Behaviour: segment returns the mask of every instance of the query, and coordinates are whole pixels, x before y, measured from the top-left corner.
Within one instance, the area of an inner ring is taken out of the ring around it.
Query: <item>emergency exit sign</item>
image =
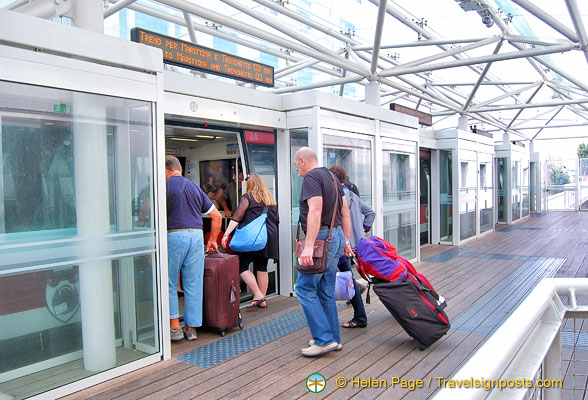
[[[202,71],[256,84],[270,87],[274,87],[274,70],[272,66],[263,64],[206,47],[183,41],[140,28],[132,28],[131,33],[131,40],[140,43],[159,48],[163,51],[163,62],[165,63]]]
[[[68,106],[64,104],[54,104],[53,107],[53,112],[55,113],[66,114],[70,114],[71,112],[71,106]]]

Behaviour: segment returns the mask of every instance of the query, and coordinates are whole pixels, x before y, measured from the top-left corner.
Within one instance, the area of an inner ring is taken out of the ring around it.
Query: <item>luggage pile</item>
[[[444,335],[450,328],[449,320],[444,310],[447,305],[444,298],[438,294],[425,276],[417,272],[413,265],[407,260],[399,256],[394,246],[385,240],[376,236],[369,238],[362,238],[357,245],[357,269],[359,273],[368,283],[368,292],[366,296],[366,303],[370,304],[369,290],[372,285],[376,294],[391,314],[403,328],[416,342],[419,350],[424,350]]]

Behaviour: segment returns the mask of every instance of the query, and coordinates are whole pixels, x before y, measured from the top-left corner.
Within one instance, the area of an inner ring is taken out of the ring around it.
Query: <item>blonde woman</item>
[[[254,297],[249,307],[267,308],[266,297],[268,282],[267,264],[269,259],[278,260],[278,218],[277,203],[264,182],[258,174],[252,174],[246,180],[246,193],[241,197],[238,208],[233,215],[220,244],[226,249],[229,244],[229,236],[237,226],[243,227],[263,213],[265,207],[268,207],[266,223],[268,237],[266,247],[260,251],[238,253],[240,266],[240,274],[243,280],[251,290]],[[252,262],[255,274],[248,268]]]

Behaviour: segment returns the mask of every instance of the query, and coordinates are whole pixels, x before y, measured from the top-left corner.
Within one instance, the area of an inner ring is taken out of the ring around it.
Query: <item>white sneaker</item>
[[[302,349],[302,354],[307,357],[315,357],[320,356],[334,350],[338,347],[338,343],[336,342],[332,342],[332,343],[322,346],[313,345]]]
[[[335,351],[341,351],[343,348],[342,343],[338,343],[336,348]],[[310,339],[309,342],[309,346],[314,346],[314,339]]]

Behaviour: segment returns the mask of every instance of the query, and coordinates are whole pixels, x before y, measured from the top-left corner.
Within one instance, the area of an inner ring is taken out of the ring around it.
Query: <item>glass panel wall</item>
[[[366,139],[355,138],[340,136],[336,136],[329,134],[323,134],[323,165],[328,168],[338,165],[344,168],[347,174],[346,184],[354,183],[358,187],[360,195],[363,201],[370,205],[373,205],[372,177],[372,162],[371,141]]]
[[[248,172],[258,174],[264,181],[276,200],[278,198],[276,177],[277,173],[276,156],[276,145],[275,132],[269,132],[245,130],[243,133],[243,141],[244,149],[247,155]],[[277,282],[278,270],[277,262],[270,258],[267,265],[268,279],[268,283],[267,294],[272,294],[277,292],[278,280]],[[241,287],[241,298],[243,302],[244,295],[253,295],[250,288],[242,282]]]
[[[512,220],[514,221],[520,219],[521,207],[521,179],[520,174],[521,162],[518,160],[513,160],[511,164],[512,171],[511,178],[512,185],[511,186],[512,215]]]
[[[159,352],[154,217],[150,200],[153,196],[153,113],[151,103],[6,82],[0,82],[0,323],[0,392],[11,394],[11,387],[27,387],[27,397],[155,353]],[[33,385],[40,373],[48,375],[65,363],[72,372],[66,380],[44,380],[43,384]]]
[[[496,158],[497,178],[497,196],[498,200],[497,209],[497,221],[501,223],[507,223],[506,202],[506,172],[505,168],[507,159],[505,158]]]
[[[529,186],[530,178],[530,169],[528,161],[523,161],[522,170],[522,217],[529,216],[530,210],[530,184]]]
[[[412,144],[406,144],[399,142],[389,142],[385,141],[382,143],[383,149],[383,203],[384,237],[397,248],[400,255],[409,259],[416,257],[416,231],[417,227],[416,202],[417,173],[416,146]]]
[[[482,233],[493,229],[492,222],[493,224],[493,202],[494,198],[493,181],[493,171],[492,160],[493,156],[488,154],[480,153],[479,154],[480,182],[478,199],[480,219],[480,233]]]
[[[452,219],[453,205],[452,193],[453,189],[452,174],[452,150],[439,150],[440,176],[440,240],[444,242],[451,242],[453,239],[453,223]]]
[[[580,198],[579,205],[581,210],[588,210],[588,159],[579,159],[579,172],[580,190],[580,194],[579,192]]]
[[[476,205],[477,183],[477,159],[475,152],[460,150],[460,169],[459,173],[460,183],[459,211],[460,225],[460,241],[476,235]]]
[[[298,220],[299,220],[300,211],[299,202],[303,177],[298,174],[294,165],[294,157],[296,152],[302,147],[308,147],[308,128],[301,128],[299,129],[294,129],[290,131],[290,145],[291,155],[290,159],[291,173],[291,202],[292,206],[291,215],[291,231],[292,249],[296,248],[295,243]],[[293,289],[297,279],[297,275],[295,255],[293,250],[292,255],[292,265]]]

